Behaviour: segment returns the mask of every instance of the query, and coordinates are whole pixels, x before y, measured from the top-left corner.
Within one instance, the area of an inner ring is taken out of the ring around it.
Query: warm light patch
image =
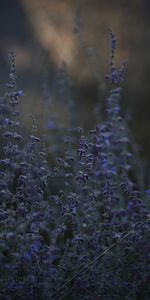
[[[73,63],[74,59],[76,48],[75,40],[72,35],[73,23],[73,17],[71,11],[71,7],[64,3],[58,2],[60,3],[53,2],[47,3],[44,0],[39,6],[39,2],[32,0],[33,1],[27,0],[23,0],[22,2],[26,10],[34,31],[36,38],[40,43],[44,49],[48,50],[50,56],[54,61],[54,63],[58,65],[62,63],[62,61],[66,61],[69,65]]]

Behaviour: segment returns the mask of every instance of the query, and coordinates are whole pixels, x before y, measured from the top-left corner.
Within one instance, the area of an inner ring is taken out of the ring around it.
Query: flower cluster
[[[150,237],[149,233],[150,223],[149,207],[147,203],[150,195],[149,189],[144,192],[140,189],[133,162],[134,152],[130,132],[125,119],[121,114],[120,99],[122,88],[121,84],[124,76],[125,68],[124,62],[119,70],[115,65],[116,38],[111,29],[109,29],[112,43],[111,52],[110,72],[107,76],[109,82],[108,95],[105,102],[105,119],[86,135],[82,128],[75,128],[74,116],[71,120],[71,127],[67,131],[66,135],[62,137],[61,126],[57,126],[56,118],[48,115],[48,120],[52,125],[49,132],[46,127],[45,137],[38,137],[37,125],[33,116],[30,117],[32,121],[32,128],[29,136],[24,136],[20,115],[21,113],[18,108],[23,92],[17,89],[15,58],[13,53],[9,53],[10,67],[9,81],[5,95],[0,98],[0,126],[2,142],[2,147],[0,163],[0,197],[1,201],[0,212],[0,298],[5,300],[14,299],[48,299],[74,299],[81,299],[88,300],[97,299],[132,300],[149,299],[150,291],[149,281],[150,277]],[[61,71],[61,91],[65,97],[66,89],[69,85],[69,79],[66,79],[67,69],[65,64]],[[61,141],[59,150],[58,143],[52,147],[45,144],[49,142],[49,135],[54,131]],[[47,84],[44,88],[45,96],[43,110],[50,106]],[[75,105],[69,91],[67,95],[70,109]],[[49,157],[54,153],[58,156],[55,163],[49,164]]]

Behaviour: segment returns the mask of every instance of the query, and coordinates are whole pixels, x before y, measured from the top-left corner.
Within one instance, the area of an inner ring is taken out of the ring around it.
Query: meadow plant
[[[136,178],[133,162],[132,142],[130,138],[130,132],[125,119],[122,115],[119,99],[120,99],[125,71],[124,61],[119,69],[115,64],[116,39],[111,29],[108,29],[111,39],[111,54],[109,66],[109,73],[106,77],[108,84],[108,95],[105,102],[105,119],[86,135],[83,129],[75,126],[74,119],[71,119],[71,124],[65,135],[61,138],[60,151],[57,143],[52,150],[45,145],[49,140],[47,128],[44,134],[44,138],[39,138],[36,120],[31,115],[32,125],[30,136],[24,136],[20,117],[19,104],[23,92],[17,89],[15,58],[13,53],[9,53],[10,67],[9,81],[6,94],[0,98],[0,126],[3,149],[1,154],[0,167],[0,196],[1,200],[0,217],[0,264],[1,268],[0,281],[0,299],[15,299],[69,299],[136,300],[144,299],[148,300],[150,296],[150,230],[150,217],[147,202],[150,193],[148,187],[145,194],[141,191]],[[75,104],[70,94],[66,89],[69,85],[66,65],[63,65],[61,76],[62,93],[72,101],[68,104],[70,110]],[[62,134],[55,118],[49,114],[49,123],[58,137]],[[54,166],[48,164],[48,155],[55,153],[54,149],[58,149],[58,155]],[[46,109],[50,106],[47,84],[44,88]]]

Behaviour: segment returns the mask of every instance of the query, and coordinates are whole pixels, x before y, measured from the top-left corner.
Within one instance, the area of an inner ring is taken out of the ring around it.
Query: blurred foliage
[[[150,58],[149,54],[150,48],[149,36],[150,32],[150,20],[149,16],[150,8],[150,4],[148,0],[117,1],[81,0],[71,1],[63,0],[6,0],[0,2],[0,35],[1,39],[0,52],[0,64],[1,72],[0,77],[2,89],[7,79],[8,68],[7,63],[7,53],[9,49],[13,49],[16,54],[19,83],[25,92],[25,98],[22,104],[24,110],[28,113],[34,113],[39,118],[41,115],[41,106],[43,74],[46,67],[48,71],[48,77],[51,94],[53,101],[54,109],[59,110],[63,121],[65,120],[67,124],[69,117],[66,117],[65,102],[57,91],[57,75],[61,68],[64,61],[67,63],[70,77],[74,84],[73,89],[74,97],[78,108],[76,112],[79,123],[86,128],[91,128],[95,122],[94,108],[96,103],[100,103],[101,108],[103,108],[103,100],[106,92],[104,76],[107,72],[108,59],[109,55],[109,41],[106,29],[109,24],[118,37],[118,50],[116,60],[118,63],[122,57],[128,60],[127,72],[124,90],[122,98],[124,111],[131,111],[133,120],[132,126],[137,143],[140,144],[142,156],[146,157],[150,162],[150,142],[149,137],[150,121],[149,117],[150,109],[149,100],[150,92],[149,88]],[[81,26],[81,35],[78,39],[74,32],[76,11],[78,11],[78,20]],[[93,46],[95,58],[91,60],[90,51]]]

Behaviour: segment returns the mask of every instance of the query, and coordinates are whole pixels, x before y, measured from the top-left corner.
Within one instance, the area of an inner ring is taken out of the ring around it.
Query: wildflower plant
[[[63,137],[64,143],[60,150],[54,166],[48,164],[48,154],[55,153],[45,145],[48,141],[48,130],[45,138],[39,137],[35,118],[31,115],[32,123],[32,128],[30,136],[23,136],[22,124],[19,117],[21,113],[18,109],[19,100],[23,96],[23,92],[17,89],[15,61],[14,53],[10,55],[10,72],[6,95],[0,98],[0,128],[4,143],[0,165],[0,193],[1,197],[0,218],[0,264],[1,268],[0,281],[0,299],[82,299],[89,300],[96,299],[109,300],[130,299],[134,300],[143,299],[148,300],[150,293],[149,281],[150,277],[150,220],[149,209],[146,203],[149,196],[149,188],[143,195],[134,174],[132,144],[126,120],[122,115],[119,99],[120,99],[125,71],[124,61],[119,69],[115,64],[116,39],[111,29],[108,29],[111,39],[111,55],[109,67],[109,74],[105,77],[108,81],[108,95],[105,102],[105,119],[86,135],[82,128],[75,128],[72,118],[71,126]],[[63,92],[63,98],[66,91],[66,83]],[[73,101],[68,107],[71,109]]]

